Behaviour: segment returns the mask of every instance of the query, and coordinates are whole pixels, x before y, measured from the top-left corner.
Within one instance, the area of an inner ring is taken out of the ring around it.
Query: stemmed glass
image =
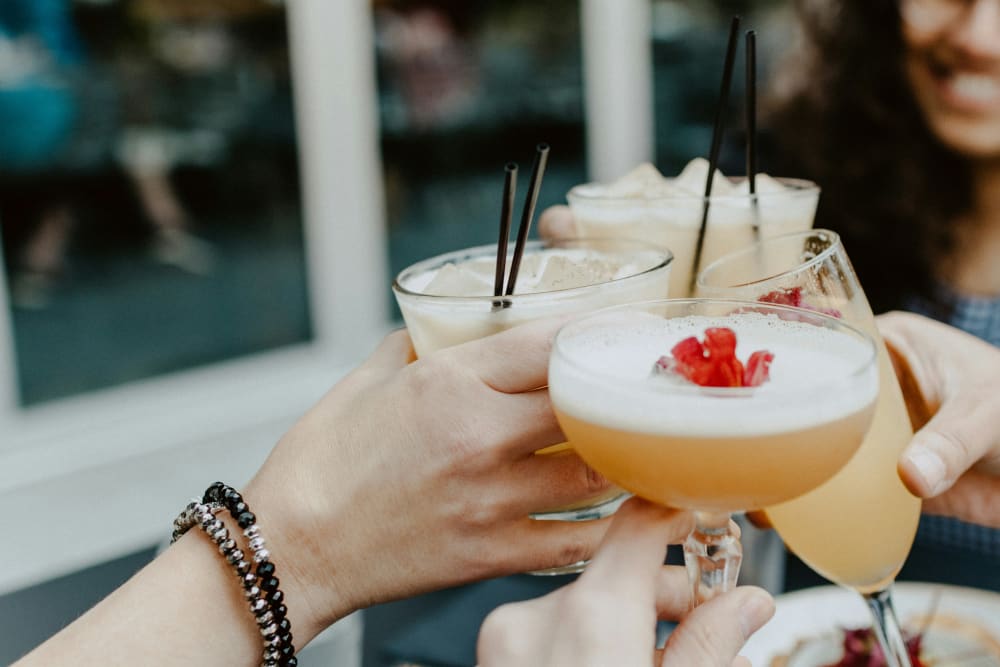
[[[855,456],[837,475],[810,493],[785,503],[765,506],[768,517],[789,548],[814,570],[830,580],[860,592],[872,612],[875,631],[890,667],[911,666],[892,603],[891,585],[908,554],[916,532],[921,502],[907,491],[897,473],[897,458],[912,436],[907,410],[886,349],[877,333],[873,314],[838,235],[824,229],[774,237],[716,260],[700,274],[696,291],[701,297],[736,298],[790,305],[830,313],[868,333],[877,341],[881,389],[873,425]]]
[[[563,432],[586,462],[619,486],[659,504],[695,510],[696,528],[684,546],[692,587],[694,605],[735,586],[741,558],[739,539],[731,524],[730,513],[784,502],[817,487],[836,473],[854,454],[869,426],[878,392],[877,353],[872,337],[836,318],[783,306],[725,300],[657,300],[605,309],[564,326],[555,339],[549,370],[549,392]],[[754,349],[773,353],[769,380],[758,386],[700,386],[653,367],[670,368],[667,358],[675,344],[726,327],[736,334],[736,355],[745,357]]]

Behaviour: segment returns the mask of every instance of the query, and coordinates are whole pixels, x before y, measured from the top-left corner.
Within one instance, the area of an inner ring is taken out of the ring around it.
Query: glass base
[[[534,513],[529,516],[533,519],[547,521],[586,521],[602,519],[613,515],[626,500],[632,496],[628,493],[624,492],[612,498],[604,500],[594,505],[572,508],[568,509]]]
[[[625,501],[632,495],[624,492],[619,495],[592,506],[576,508],[560,511],[536,513],[529,516],[533,519],[544,521],[567,521],[572,522],[596,520],[608,517],[614,514]],[[574,563],[536,571],[527,572],[527,574],[535,576],[552,576],[572,574],[580,574],[590,560],[582,560]]]
[[[577,574],[582,573],[590,560],[583,560],[571,564],[540,570],[525,573],[532,576],[555,576]]]

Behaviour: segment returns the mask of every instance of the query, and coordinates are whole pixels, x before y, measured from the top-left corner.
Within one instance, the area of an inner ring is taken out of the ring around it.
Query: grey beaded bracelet
[[[193,499],[175,520],[171,543],[175,541],[197,524],[213,541],[226,561],[232,566],[240,582],[264,641],[263,667],[296,667],[298,663],[295,653],[283,592],[278,588],[279,582],[264,539],[254,516],[249,510],[239,493],[224,484],[218,482],[209,487],[204,497]],[[248,542],[255,567],[248,561],[225,525],[216,515],[227,509],[236,520]]]

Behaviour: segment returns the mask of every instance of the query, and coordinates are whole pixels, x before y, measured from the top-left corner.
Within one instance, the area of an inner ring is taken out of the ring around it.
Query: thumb
[[[997,415],[995,406],[990,406],[990,392],[960,392],[943,404],[937,413],[914,437],[901,456],[898,465],[900,477],[912,493],[923,498],[931,498],[949,489],[959,477],[986,455],[998,442]]]
[[[696,607],[672,632],[664,649],[662,665],[697,665],[707,667],[731,667],[747,639],[772,617],[775,609],[773,598],[762,589],[751,587],[739,587]]]
[[[545,240],[555,240],[572,239],[577,236],[577,229],[570,207],[558,205],[547,208],[541,215],[538,222],[539,235]]]
[[[416,359],[408,332],[404,328],[388,334],[365,362],[364,367],[370,370],[389,373],[399,370]]]

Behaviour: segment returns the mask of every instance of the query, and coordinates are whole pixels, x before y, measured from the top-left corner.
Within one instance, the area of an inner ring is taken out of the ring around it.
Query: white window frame
[[[652,49],[652,0],[581,0],[581,22],[587,132],[587,152],[590,178],[597,181],[608,181],[619,177],[640,163],[652,161],[655,152],[654,139]]]
[[[302,412],[370,351],[389,326],[386,244],[378,128],[373,27],[370,0],[286,0],[296,106],[313,341],[22,409],[17,402],[9,305],[0,269],[0,536],[0,595],[150,546],[168,535],[171,519],[188,498],[216,478],[239,484],[248,479],[280,436]],[[581,0],[586,96],[588,155],[592,177],[611,178],[652,155],[649,0]]]

